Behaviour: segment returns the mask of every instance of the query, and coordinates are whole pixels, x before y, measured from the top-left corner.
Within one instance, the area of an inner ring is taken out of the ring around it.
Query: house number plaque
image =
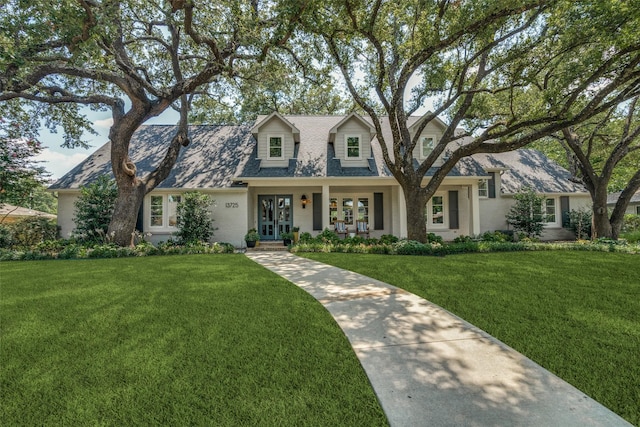
[[[227,207],[225,208],[231,208],[236,209],[234,208],[239,208],[239,203],[237,202],[227,202],[225,206]]]

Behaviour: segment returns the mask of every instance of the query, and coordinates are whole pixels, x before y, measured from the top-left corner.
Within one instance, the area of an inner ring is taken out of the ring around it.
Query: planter
[[[291,239],[283,239],[284,246],[289,246],[291,243]]]
[[[294,231],[293,234],[293,242],[296,243],[298,242],[299,238],[299,233],[298,231]]]
[[[256,241],[246,241],[247,248],[254,248],[256,245]]]

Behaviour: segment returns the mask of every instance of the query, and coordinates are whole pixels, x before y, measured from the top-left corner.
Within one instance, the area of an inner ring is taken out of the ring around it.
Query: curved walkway
[[[327,308],[347,336],[371,383],[391,426],[631,426],[626,421],[564,381],[486,333],[443,309],[411,293],[368,277],[284,252],[247,253],[248,257],[307,291]]]

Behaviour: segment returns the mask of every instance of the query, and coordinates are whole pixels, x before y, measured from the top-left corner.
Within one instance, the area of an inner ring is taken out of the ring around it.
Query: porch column
[[[405,238],[408,236],[407,225],[407,217],[406,202],[402,188],[398,186],[398,197],[397,199],[398,207],[399,222],[400,228],[398,237]]]
[[[478,182],[473,182],[470,188],[471,192],[470,203],[471,212],[470,219],[471,217],[470,231],[472,235],[480,235],[480,208],[478,186]]]
[[[322,185],[322,218],[323,230],[327,228],[331,229],[330,224],[329,206],[330,202],[330,190],[329,185]]]

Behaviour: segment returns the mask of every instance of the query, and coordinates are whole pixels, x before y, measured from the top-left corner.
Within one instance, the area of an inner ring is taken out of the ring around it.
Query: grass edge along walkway
[[[0,280],[0,366],[0,386],[3,396],[0,412],[0,425],[188,425],[387,425],[386,420],[366,376],[346,338],[326,310],[307,293],[241,255],[197,255],[191,256],[69,261],[2,262]]]
[[[640,425],[640,325],[640,259],[636,255],[556,251],[544,252],[473,254],[440,257],[393,256],[360,254],[308,253],[299,255],[369,276],[409,291],[439,305],[482,329],[570,383],[633,424]]]

